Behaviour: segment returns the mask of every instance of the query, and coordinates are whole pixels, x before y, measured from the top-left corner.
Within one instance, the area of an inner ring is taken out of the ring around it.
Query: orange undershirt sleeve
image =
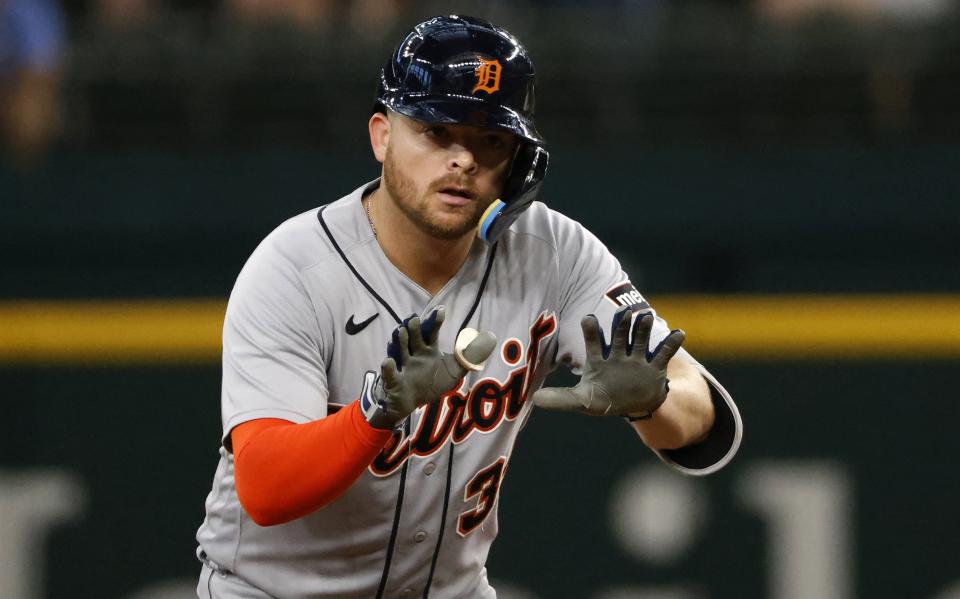
[[[282,524],[307,515],[335,499],[354,483],[391,437],[392,431],[376,429],[370,426],[360,410],[359,403],[355,401],[337,412],[319,420],[298,425],[282,419],[258,419],[239,424],[231,433],[234,452],[234,476],[239,501],[254,522],[262,526]]]

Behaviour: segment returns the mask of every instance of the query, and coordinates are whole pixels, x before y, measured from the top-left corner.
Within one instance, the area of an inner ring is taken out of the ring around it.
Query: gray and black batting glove
[[[393,339],[388,346],[388,356],[381,365],[379,376],[373,371],[366,372],[360,400],[363,412],[373,427],[383,429],[393,428],[417,408],[440,398],[456,388],[469,370],[480,370],[497,344],[497,338],[491,333],[465,328],[458,335],[453,354],[441,352],[436,344],[445,313],[442,305],[422,321],[416,315],[407,319],[394,331]]]
[[[614,415],[636,420],[650,418],[666,399],[669,388],[666,372],[667,364],[679,349],[686,335],[680,329],[671,331],[654,351],[647,353],[650,335],[655,318],[649,313],[634,320],[631,327],[630,308],[623,308],[614,315],[612,327],[612,339],[609,347],[604,341],[603,333],[595,316],[587,315],[581,321],[586,350],[586,358],[581,379],[576,386],[568,388],[542,388],[532,395],[536,406],[550,409],[582,412],[593,415]]]

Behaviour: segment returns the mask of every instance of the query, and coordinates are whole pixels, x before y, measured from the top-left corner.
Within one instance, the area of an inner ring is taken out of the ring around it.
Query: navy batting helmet
[[[381,71],[375,110],[389,109],[419,121],[442,124],[466,124],[509,131],[520,139],[501,197],[487,209],[478,227],[478,235],[492,244],[537,197],[545,174],[549,157],[542,138],[533,123],[535,70],[527,51],[510,33],[483,20],[465,16],[433,17],[417,25],[393,52]]]

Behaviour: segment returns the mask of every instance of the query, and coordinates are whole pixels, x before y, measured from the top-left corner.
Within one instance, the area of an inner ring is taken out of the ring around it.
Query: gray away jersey
[[[247,516],[237,499],[230,448],[224,446],[198,536],[198,554],[241,587],[254,587],[244,596],[303,597],[496,597],[483,567],[497,530],[497,501],[517,435],[532,412],[530,397],[552,369],[562,364],[578,372],[585,356],[580,317],[593,312],[608,329],[614,312],[624,304],[639,312],[652,310],[602,243],[578,223],[535,202],[493,248],[478,240],[458,273],[433,297],[403,274],[386,258],[372,232],[360,200],[364,191],[374,188],[376,181],[327,206],[293,217],[262,241],[243,268],[230,297],[223,332],[222,414],[224,437],[237,425],[257,418],[280,418],[300,424],[315,420],[357,399],[366,370],[378,370],[397,320],[445,305],[448,314],[440,333],[440,348],[450,353],[460,326],[492,331],[500,342],[483,371],[469,373],[460,388],[440,401],[415,411],[359,479],[336,500],[305,517],[279,526],[260,527]],[[695,447],[657,453],[664,462],[688,474],[709,474],[730,461],[740,444],[741,420],[732,399],[706,370],[681,348],[678,356],[698,367],[712,387],[718,417],[707,441]],[[653,348],[669,331],[666,323],[658,317],[650,340]]]

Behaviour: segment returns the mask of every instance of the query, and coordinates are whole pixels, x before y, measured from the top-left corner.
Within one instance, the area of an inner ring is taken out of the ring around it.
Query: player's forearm
[[[632,422],[645,445],[654,449],[675,449],[700,442],[706,438],[714,422],[715,414],[708,385],[700,373],[690,364],[674,359],[668,365],[669,389],[668,397],[650,419]]]
[[[235,455],[234,475],[239,502],[257,525],[266,526],[286,523],[309,514],[335,499],[354,483],[390,438],[391,431],[374,429],[368,425],[355,402],[338,412],[320,420],[303,424],[284,422],[263,428],[254,421],[239,425],[233,432]]]

